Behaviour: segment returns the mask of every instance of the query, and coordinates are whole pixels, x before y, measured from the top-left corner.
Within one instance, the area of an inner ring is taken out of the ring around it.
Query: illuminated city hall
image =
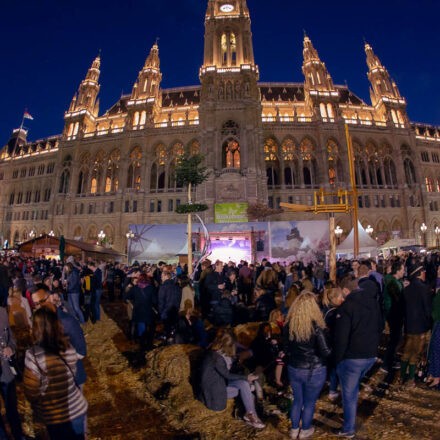
[[[99,56],[93,61],[70,104],[66,103],[65,124],[62,134],[31,142],[26,139],[27,131],[17,129],[1,151],[0,168],[0,239],[12,244],[52,231],[57,235],[96,242],[101,229],[114,249],[124,251],[130,224],[184,223],[187,217],[175,213],[176,207],[186,202],[186,192],[173,181],[173,170],[180,155],[186,151],[202,153],[211,172],[209,179],[194,191],[193,199],[209,205],[203,220],[213,223],[215,203],[261,202],[276,207],[282,202],[312,204],[314,189],[349,188],[349,171],[345,127],[348,123],[353,142],[361,224],[372,227],[379,242],[398,236],[434,244],[436,226],[440,226],[440,132],[435,126],[411,123],[408,119],[405,99],[370,45],[365,46],[371,102],[364,102],[344,86],[336,85],[309,37],[305,35],[303,43],[303,83],[259,83],[259,70],[253,49],[250,14],[245,0],[209,0],[206,12],[204,58],[199,75],[200,85],[169,89],[161,89],[162,76],[158,43],[154,44],[138,75],[133,71],[134,84],[130,94],[124,95],[110,109],[100,110],[99,100],[101,60]],[[276,215],[272,220],[321,218],[301,213]],[[347,234],[351,228],[350,215],[339,215],[335,221]],[[427,226],[426,237],[420,232],[423,224]]]

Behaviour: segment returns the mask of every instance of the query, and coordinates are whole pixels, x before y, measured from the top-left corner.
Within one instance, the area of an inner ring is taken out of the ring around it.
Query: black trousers
[[[6,417],[11,429],[14,440],[22,440],[23,434],[21,423],[17,409],[16,384],[15,386],[15,380],[9,383],[0,383],[0,392],[5,406],[6,412]],[[0,414],[0,439],[4,440],[8,439],[3,419]]]

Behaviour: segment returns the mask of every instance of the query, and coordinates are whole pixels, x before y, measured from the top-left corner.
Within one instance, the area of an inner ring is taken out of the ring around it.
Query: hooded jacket
[[[371,288],[370,283],[360,283],[360,288],[353,291],[349,294],[344,303],[340,306],[336,317],[335,330],[335,345],[333,355],[334,362],[337,363],[345,359],[367,359],[376,357],[381,336],[384,326],[381,309],[376,297],[377,291]]]

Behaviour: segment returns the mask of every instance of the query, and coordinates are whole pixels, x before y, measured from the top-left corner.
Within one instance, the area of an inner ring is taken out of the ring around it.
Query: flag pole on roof
[[[26,119],[28,119],[33,120],[34,118],[28,113],[27,109],[25,109],[22,119],[20,127],[16,138],[14,147],[14,151],[16,151],[17,146],[20,134],[23,129],[24,121]]]

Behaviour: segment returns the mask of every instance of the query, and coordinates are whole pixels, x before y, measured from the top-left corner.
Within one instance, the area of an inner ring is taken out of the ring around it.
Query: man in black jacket
[[[432,302],[432,296],[429,289],[429,286],[425,284],[426,274],[423,264],[417,263],[409,267],[408,274],[410,281],[410,285],[404,288],[403,293],[405,308],[405,330],[407,337],[401,363],[401,382],[408,380],[414,385],[415,372],[419,358],[425,342],[426,333],[430,330],[431,326]]]
[[[340,306],[336,317],[335,336],[335,345],[333,355],[341,385],[344,415],[344,423],[342,429],[335,432],[338,437],[353,438],[355,434],[355,424],[360,381],[375,363],[383,325],[381,310],[377,298],[376,286],[370,281],[362,282],[359,286],[355,277],[349,274],[342,279],[340,286],[346,296],[345,302]],[[360,265],[358,272],[361,279],[367,277],[370,269],[364,265]]]

